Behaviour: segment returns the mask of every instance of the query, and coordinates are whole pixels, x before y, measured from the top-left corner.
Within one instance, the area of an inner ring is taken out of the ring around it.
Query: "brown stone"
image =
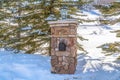
[[[71,47],[71,51],[70,55],[71,53],[70,57],[76,57],[77,56],[76,51],[77,51],[75,47],[73,47],[75,46]]]
[[[60,60],[58,64],[62,65],[62,60],[61,62]]]
[[[77,50],[76,45],[77,38],[75,37],[77,37],[76,32],[77,34],[77,22],[75,21],[52,21],[54,22],[49,22],[51,29],[51,46],[50,44],[51,48],[51,62],[52,68],[51,72],[62,74],[73,74],[75,71],[76,66],[77,62],[76,57],[77,55],[76,54]],[[62,40],[63,40],[65,45],[66,45],[65,47],[65,51],[59,51],[59,47],[60,47],[59,45]]]
[[[62,64],[63,66],[66,65],[66,62],[63,61]]]
[[[57,56],[69,56],[70,54],[70,52],[64,51],[56,51],[55,54]]]
[[[66,49],[69,53],[71,51],[69,47],[66,48]]]
[[[76,66],[74,64],[70,64],[69,67],[69,72],[70,74],[74,74],[75,70],[76,70]]]
[[[53,67],[54,66],[58,64],[58,60],[56,59],[51,59],[51,63]]]
[[[51,49],[51,56],[54,56],[55,54],[55,53],[54,49]]]
[[[58,57],[54,55],[50,57],[52,58],[50,59],[52,59],[56,60]]]
[[[56,33],[58,33],[58,35],[64,35],[69,34],[69,28],[65,28],[67,27],[63,28],[59,28],[59,30],[57,27]]]
[[[75,63],[75,58],[70,58],[70,63]]]
[[[77,57],[77,55],[75,51],[71,52],[71,57]]]
[[[66,70],[70,69],[69,68],[68,65],[65,65],[64,68]]]
[[[62,68],[62,65],[55,65],[55,70],[58,74]]]
[[[54,49],[55,48],[57,43],[56,42],[56,38],[51,38],[51,49]]]
[[[69,63],[69,57],[63,57],[63,61],[67,63]]]
[[[63,61],[63,57],[59,56],[61,57],[58,57],[58,59],[60,62]]]
[[[76,34],[76,30],[75,29],[71,29],[71,34]]]
[[[67,72],[63,69],[62,68],[59,72],[59,74],[67,74]]]

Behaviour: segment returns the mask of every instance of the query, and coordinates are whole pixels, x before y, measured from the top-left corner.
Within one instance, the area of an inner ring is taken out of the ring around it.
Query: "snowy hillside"
[[[5,49],[0,49],[0,80],[120,80],[120,61],[115,61],[116,55],[108,56],[107,57],[103,54],[101,48],[95,48],[99,46],[102,44],[111,42],[120,41],[120,38],[115,38],[116,34],[114,33],[110,33],[110,31],[118,29],[120,29],[120,25],[119,23],[111,26],[110,25],[104,26],[96,26],[96,24],[98,22],[93,23],[95,22],[91,23],[85,24],[80,24],[78,28],[78,34],[82,36],[87,39],[89,40],[87,41],[79,41],[83,46],[88,53],[87,55],[83,54],[79,51],[78,52],[78,61],[77,68],[75,74],[71,75],[63,74],[62,75],[58,74],[51,74],[50,70],[51,68],[50,61],[50,57],[46,56],[42,56],[37,54],[22,54],[24,53],[18,54],[13,54],[15,53],[8,51],[3,50]],[[95,19],[99,17],[100,15],[100,14],[97,10],[91,12],[87,11],[83,11],[83,14],[87,15],[89,17],[83,17],[81,18],[91,19]]]

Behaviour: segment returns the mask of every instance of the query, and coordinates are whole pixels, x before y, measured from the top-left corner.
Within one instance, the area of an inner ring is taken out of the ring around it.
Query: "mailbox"
[[[52,68],[51,71],[52,73],[65,74],[73,74],[75,72],[77,63],[77,53],[76,55],[77,50],[76,43],[77,39],[76,34],[77,36],[77,25],[78,25],[77,21],[71,20],[61,20],[57,21],[50,21],[49,23],[51,30],[51,44],[50,42],[51,46],[51,64]]]

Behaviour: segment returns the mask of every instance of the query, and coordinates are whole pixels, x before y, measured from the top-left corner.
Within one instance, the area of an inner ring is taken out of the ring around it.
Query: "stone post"
[[[62,74],[74,74],[75,70],[76,70],[77,60],[77,53],[76,55],[77,50],[76,43],[77,39],[76,34],[77,36],[77,25],[78,25],[77,21],[67,20],[61,20],[59,21],[53,21],[49,22],[49,23],[51,30],[51,64],[52,68],[51,72],[53,73]]]

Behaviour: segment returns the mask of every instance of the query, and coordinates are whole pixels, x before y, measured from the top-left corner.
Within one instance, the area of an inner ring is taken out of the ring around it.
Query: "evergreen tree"
[[[116,16],[120,14],[120,7],[119,9],[120,5],[120,2],[113,2],[113,3],[106,5],[101,5],[95,6],[96,8],[100,10],[100,11],[103,15],[101,16],[105,19],[101,19],[100,22],[103,24],[112,24],[112,25],[120,21],[120,18],[118,18],[114,20],[110,19],[111,16]],[[108,20],[108,18],[109,18],[109,19]]]
[[[41,51],[39,52],[41,53],[48,54],[49,48],[49,43],[50,39],[48,35],[50,35],[49,25],[48,25],[46,20],[45,20],[50,14],[54,14],[58,20],[60,16],[60,11],[59,11],[61,6],[65,5],[70,9],[69,12],[70,13],[72,13],[77,10],[77,7],[73,7],[71,6],[78,5],[82,2],[80,1],[78,1],[74,3],[74,1],[54,0],[19,0],[4,0],[1,2],[2,4],[0,7],[0,42],[0,46],[5,48],[8,50],[15,50],[13,51],[18,52],[21,50],[26,52],[24,53],[32,53]]]
[[[120,7],[119,9],[120,5],[120,2],[116,2],[112,3],[106,6],[105,5],[103,6],[104,5],[95,6],[102,12],[104,19],[103,21],[103,19],[99,21],[103,24],[109,24],[113,25],[119,22],[120,22],[120,18],[110,20],[111,15],[112,16],[116,16],[120,15]],[[101,48],[102,48],[103,52],[107,55],[112,55],[116,53],[118,53],[118,55],[119,55],[120,51],[120,42],[115,42],[113,43],[107,43],[100,46],[98,47]],[[120,37],[120,30],[116,30],[118,31],[112,31],[116,33],[117,33],[116,37]],[[120,56],[117,57],[119,58],[117,59],[120,59]]]

